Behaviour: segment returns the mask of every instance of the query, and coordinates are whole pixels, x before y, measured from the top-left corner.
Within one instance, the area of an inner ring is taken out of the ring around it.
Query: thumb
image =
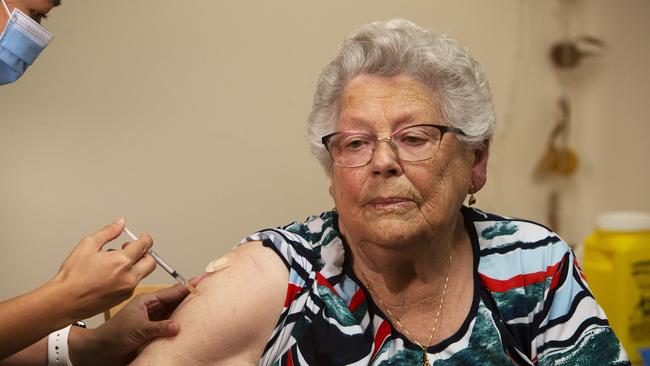
[[[162,337],[169,337],[177,335],[180,329],[178,324],[172,320],[164,320],[160,321],[150,322],[147,326],[142,329],[142,333],[144,337],[147,341],[155,338]]]

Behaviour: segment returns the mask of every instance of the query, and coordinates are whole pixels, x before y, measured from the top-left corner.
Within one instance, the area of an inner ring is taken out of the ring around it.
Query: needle
[[[189,290],[192,294],[197,295],[199,294],[195,287],[190,284],[186,279],[170,266],[155,252],[149,248],[148,252],[154,259],[158,265],[159,265],[175,279],[181,284]],[[124,232],[133,240],[139,240],[128,228],[124,227]]]

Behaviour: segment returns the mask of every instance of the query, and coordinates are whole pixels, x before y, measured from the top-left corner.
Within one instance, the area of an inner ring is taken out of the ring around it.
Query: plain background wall
[[[318,73],[333,55],[343,38],[365,22],[403,16],[427,28],[442,31],[464,41],[485,69],[493,91],[498,117],[498,130],[492,145],[487,185],[477,196],[480,209],[546,222],[547,194],[554,185],[561,189],[560,232],[571,244],[578,244],[594,227],[597,213],[623,209],[650,211],[650,174],[647,161],[650,156],[648,98],[650,54],[650,2],[643,0],[544,0],[353,1],[306,2],[297,0],[265,2],[140,0],[136,1],[66,0],[44,24],[57,37],[20,81],[0,88],[0,300],[31,290],[51,277],[79,238],[124,215],[131,230],[152,232],[157,252],[186,276],[198,274],[209,261],[225,253],[245,235],[262,228],[280,225],[332,208],[327,179],[307,147],[305,125]],[[563,92],[572,97],[573,111],[570,144],[582,160],[576,175],[566,181],[533,182],[532,173],[545,148],[546,140],[558,116],[555,99]],[[573,36],[587,34],[601,38],[608,44],[601,56],[588,60],[561,82],[548,59],[548,47],[566,34]],[[171,283],[170,278],[159,268],[144,283]]]

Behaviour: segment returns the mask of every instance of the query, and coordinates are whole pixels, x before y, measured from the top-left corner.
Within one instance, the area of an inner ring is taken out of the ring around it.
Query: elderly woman
[[[313,149],[331,179],[330,191],[335,209],[277,229],[263,230],[245,239],[242,244],[218,263],[220,270],[199,284],[200,296],[187,299],[172,316],[183,328],[176,338],[155,340],[141,354],[134,364],[200,365],[204,364],[335,365],[586,364],[627,364],[627,357],[588,288],[570,249],[557,235],[536,223],[493,215],[462,205],[469,193],[469,205],[485,183],[489,142],[496,123],[489,87],[480,66],[459,42],[401,19],[367,24],[347,39],[335,58],[325,69],[318,84],[308,128]]]

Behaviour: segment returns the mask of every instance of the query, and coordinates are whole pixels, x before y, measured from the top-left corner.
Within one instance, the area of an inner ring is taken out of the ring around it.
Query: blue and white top
[[[433,365],[629,365],[628,357],[609,325],[605,314],[595,300],[572,251],[556,234],[536,223],[489,214],[463,206],[462,211],[472,244],[474,257],[474,296],[469,313],[458,331],[448,338],[427,348],[428,358]],[[374,304],[366,289],[347,264],[344,240],[337,227],[338,215],[334,212],[325,212],[300,223],[296,222],[280,228],[263,230],[248,237],[242,242],[261,241],[279,255],[289,269],[289,282],[283,311],[260,359],[259,365],[414,365],[422,362],[422,349],[398,331],[387,316]]]

